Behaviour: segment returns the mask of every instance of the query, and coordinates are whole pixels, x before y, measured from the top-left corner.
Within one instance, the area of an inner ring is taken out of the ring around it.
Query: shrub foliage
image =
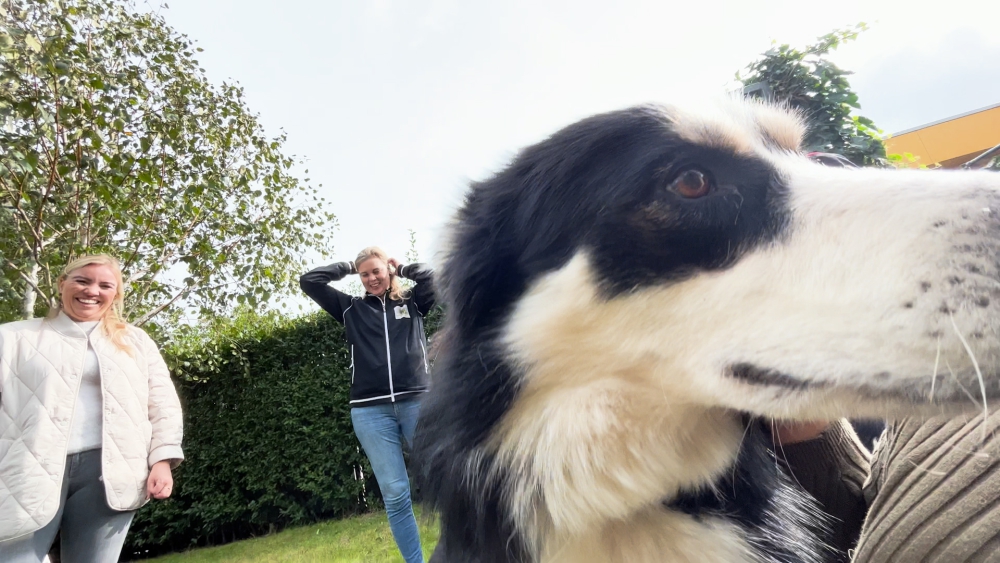
[[[231,319],[205,328],[178,333],[164,351],[185,410],[185,461],[175,471],[175,492],[169,500],[148,503],[137,515],[129,535],[125,558],[149,556],[199,545],[218,544],[265,533],[284,527],[366,511],[376,502],[378,489],[352,429],[349,410],[350,357],[341,326],[323,312],[297,319],[243,312]]]
[[[800,50],[787,44],[775,45],[747,67],[743,73],[738,72],[735,78],[744,85],[767,84],[770,99],[800,111],[810,125],[804,144],[806,150],[838,153],[844,155],[856,164],[883,166],[888,164],[881,132],[869,118],[854,114],[860,107],[858,96],[852,89],[847,77],[852,73],[842,69],[829,60],[830,53],[844,43],[854,40],[868,27],[862,23],[851,28],[834,31],[821,37],[814,43]]]

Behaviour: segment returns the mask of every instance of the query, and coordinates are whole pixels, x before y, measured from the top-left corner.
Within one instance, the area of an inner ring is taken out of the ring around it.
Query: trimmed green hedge
[[[341,326],[323,312],[296,319],[244,312],[231,321],[176,336],[165,352],[184,408],[186,461],[175,471],[175,491],[169,500],[151,502],[136,515],[123,556],[129,560],[197,546],[225,543],[282,528],[365,511],[379,501],[377,487],[351,426],[348,395],[350,357]],[[367,483],[357,477],[362,474],[368,477]]]

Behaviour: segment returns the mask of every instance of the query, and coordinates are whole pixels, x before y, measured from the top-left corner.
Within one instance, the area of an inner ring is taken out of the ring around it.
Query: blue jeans
[[[419,398],[406,401],[351,409],[351,416],[355,432],[370,462],[384,501],[392,534],[406,563],[423,563],[419,532],[412,508],[408,476],[403,456],[404,440],[407,447],[411,447],[420,407]]]
[[[101,473],[101,448],[86,451],[68,455],[61,490],[61,500],[57,513],[51,522],[28,536],[0,543],[0,560],[4,563],[39,563],[43,561],[54,541],[57,532],[61,530],[61,558],[64,563],[117,563],[135,511],[121,512],[108,508]]]

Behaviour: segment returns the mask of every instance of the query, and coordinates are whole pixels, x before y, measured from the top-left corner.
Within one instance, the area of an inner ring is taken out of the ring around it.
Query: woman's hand
[[[173,480],[169,461],[165,460],[156,463],[152,466],[147,482],[147,501],[150,497],[158,499],[166,499],[172,494]]]
[[[398,274],[399,266],[400,268],[400,263],[397,259],[393,258],[388,258],[387,264],[390,268],[389,272],[394,275]]]
[[[787,421],[772,421],[772,427],[773,433],[778,444],[784,445],[788,445],[806,441],[818,438],[830,425],[830,421],[791,422]]]

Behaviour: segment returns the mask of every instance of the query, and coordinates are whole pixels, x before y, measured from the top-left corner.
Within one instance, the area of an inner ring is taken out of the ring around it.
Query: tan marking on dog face
[[[806,126],[797,113],[792,113],[785,109],[766,104],[752,104],[748,110],[753,112],[756,121],[766,140],[773,141],[777,148],[793,152],[799,151],[806,133]]]
[[[707,111],[687,111],[672,107],[666,108],[665,113],[675,133],[685,140],[702,146],[728,150],[738,155],[750,156],[768,148],[792,151],[799,151],[806,131],[804,123],[798,115],[783,108],[764,103],[723,100]]]
[[[690,112],[676,108],[667,108],[665,113],[671,124],[672,131],[684,140],[702,146],[730,151],[738,155],[749,156],[753,154],[759,141],[753,134],[754,128],[736,122],[728,115],[718,112]]]

